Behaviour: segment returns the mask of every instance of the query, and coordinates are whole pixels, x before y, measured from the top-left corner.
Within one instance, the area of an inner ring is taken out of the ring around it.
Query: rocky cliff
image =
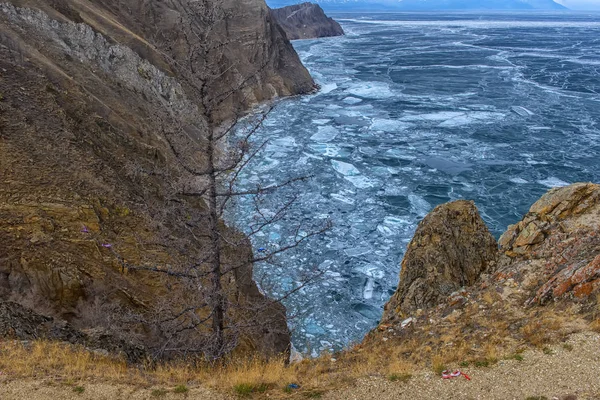
[[[421,222],[403,260],[399,289],[388,304],[380,326],[366,338],[365,345],[392,346],[399,343],[413,343],[414,353],[422,356],[437,351],[439,357],[454,363],[468,358],[483,359],[491,349],[507,348],[512,352],[525,344],[540,346],[595,325],[600,315],[600,184],[579,183],[570,186],[551,190],[535,203],[519,223],[510,226],[500,239],[498,248],[480,219],[473,204],[461,201],[438,206]]]
[[[280,96],[309,92],[314,83],[278,25],[274,23],[263,0],[177,1],[16,0],[0,4],[0,299],[17,301],[42,314],[67,321],[74,329],[107,328],[113,334],[161,353],[183,346],[198,352],[207,334],[198,321],[207,320],[198,292],[169,272],[202,265],[206,250],[206,206],[200,198],[184,195],[193,178],[182,164],[181,149],[201,149],[208,128],[235,116],[253,104]],[[290,343],[283,306],[262,296],[252,280],[251,249],[244,237],[222,225],[224,262],[234,265],[222,279],[228,298],[238,307],[228,309],[238,324],[228,327],[228,338],[240,348],[267,353],[285,351]],[[207,157],[196,150],[188,156],[201,169]],[[174,332],[184,337],[174,342]],[[185,306],[195,302],[193,312]]]
[[[399,287],[390,301],[386,304],[383,321],[392,319],[399,315],[407,315],[421,309],[433,307],[457,290],[474,284],[483,272],[496,262],[498,245],[481,218],[473,202],[457,201],[438,206],[430,213],[420,223],[402,261]]]
[[[341,26],[331,18],[327,17],[321,7],[317,4],[307,2],[304,3],[271,10],[272,15],[283,29],[290,40],[338,36],[345,35]]]

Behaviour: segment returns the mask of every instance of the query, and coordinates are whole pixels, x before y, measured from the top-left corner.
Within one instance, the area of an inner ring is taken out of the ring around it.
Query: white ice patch
[[[357,247],[353,248],[349,248],[344,250],[347,256],[352,257],[356,257],[370,253],[372,251],[371,248],[367,247]]]
[[[336,89],[338,88],[338,87],[336,83],[332,83],[328,84],[325,84],[321,86],[321,90],[318,92],[321,94],[326,94],[330,93]]]
[[[331,144],[318,143],[313,145],[309,145],[310,148],[314,151],[326,157],[335,157],[339,155],[341,150],[339,146]]]
[[[353,184],[356,188],[363,189],[371,188],[376,186],[376,182],[364,176],[345,176],[344,179],[345,179]]]
[[[531,111],[521,106],[511,106],[511,110],[515,113],[523,117],[526,117],[534,115],[535,114]]]
[[[377,230],[382,234],[386,236],[391,236],[398,235],[403,227],[410,223],[405,219],[394,216],[387,216],[382,223],[378,225]]]
[[[312,135],[310,139],[314,141],[321,142],[329,142],[333,140],[338,136],[339,132],[335,127],[331,126],[319,126],[316,134]]]
[[[538,180],[538,183],[551,188],[568,186],[570,184],[564,181],[563,181],[558,178],[554,177],[549,177],[549,178],[542,180]]]
[[[353,205],[355,204],[355,200],[340,194],[334,193],[330,195],[332,196],[331,197],[336,200],[344,203],[349,205]]]
[[[384,153],[387,157],[399,159],[409,161],[415,160],[417,156],[413,156],[405,153],[407,152],[405,151],[400,149],[394,148],[395,149],[390,149],[388,150]]]
[[[420,216],[425,216],[430,211],[431,207],[431,205],[423,198],[419,196],[414,194],[410,194],[408,197],[410,203],[415,213],[416,213]]]
[[[329,119],[315,119],[311,121],[313,122],[312,123],[316,125],[324,125],[332,121]]]
[[[372,264],[367,264],[356,268],[355,271],[368,277],[374,279],[382,279],[385,277],[385,273],[382,268],[376,265]]]
[[[363,290],[363,298],[367,300],[372,299],[374,292],[374,280],[371,278],[367,278],[367,280]]]
[[[373,99],[384,99],[392,97],[394,95],[390,88],[388,83],[383,82],[362,82],[364,83],[357,84],[346,91],[352,95],[364,98]]]
[[[439,112],[435,113],[421,114],[412,115],[408,115],[401,118],[400,120],[405,121],[413,121],[417,122],[424,121],[444,121],[452,119],[464,115],[464,112]]]
[[[266,151],[271,152],[278,153],[291,151],[295,147],[297,146],[295,138],[291,137],[283,137],[270,141],[266,148]]]
[[[353,104],[357,104],[362,102],[364,100],[354,97],[350,96],[343,99],[343,101],[344,103],[352,105]]]
[[[382,119],[373,119],[370,129],[378,131],[391,132],[396,132],[408,129],[415,125],[410,123],[398,120]]]
[[[339,173],[345,176],[346,177],[351,176],[355,176],[360,175],[360,171],[353,165],[345,162],[335,160],[331,160],[331,163],[334,169]]]
[[[504,118],[505,114],[494,112],[481,112],[442,112],[425,114],[409,115],[401,118],[402,121],[419,122],[417,121],[441,122],[437,125],[440,127],[455,127],[478,123],[485,123],[489,124]]]
[[[517,177],[513,178],[510,178],[509,181],[516,184],[525,184],[530,183],[527,180]]]

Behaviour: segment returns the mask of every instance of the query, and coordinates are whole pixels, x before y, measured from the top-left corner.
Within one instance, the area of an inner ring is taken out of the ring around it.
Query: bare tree
[[[180,14],[183,37],[171,38],[168,33],[155,35],[158,48],[173,48],[178,40],[189,51],[185,57],[178,59],[165,55],[173,66],[191,98],[197,102],[196,110],[183,121],[178,114],[172,113],[160,123],[165,137],[180,171],[178,182],[167,196],[166,203],[175,202],[182,197],[199,200],[199,206],[203,211],[192,217],[181,216],[177,221],[194,239],[197,251],[192,263],[182,267],[170,267],[146,265],[132,265],[121,259],[123,267],[131,271],[146,271],[163,275],[165,279],[175,279],[188,290],[181,292],[177,307],[166,305],[156,313],[152,323],[158,325],[166,338],[159,352],[202,353],[212,359],[217,359],[231,350],[238,338],[236,332],[259,323],[251,320],[263,311],[235,299],[230,288],[224,281],[231,277],[241,278],[240,271],[255,262],[268,262],[281,253],[299,246],[312,237],[323,233],[331,227],[329,221],[304,233],[299,225],[290,239],[274,250],[262,252],[257,256],[232,257],[226,253],[248,247],[250,238],[274,223],[281,221],[296,200],[294,196],[282,203],[278,209],[267,215],[258,206],[261,198],[279,189],[305,182],[309,177],[299,176],[276,184],[258,185],[254,189],[239,191],[236,185],[243,171],[265,148],[267,142],[253,143],[252,139],[270,113],[271,107],[251,116],[244,115],[244,93],[254,85],[266,66],[258,64],[252,71],[241,73],[227,53],[230,44],[226,32],[230,16],[218,0],[171,0],[171,6]],[[224,215],[235,199],[242,196],[251,197],[255,205],[256,221],[244,235],[233,232],[222,223]],[[315,279],[320,273],[316,271],[299,285],[275,301],[288,297]],[[193,343],[181,338],[191,331],[203,332],[208,325],[209,331]],[[232,316],[243,312],[246,316],[243,323]]]

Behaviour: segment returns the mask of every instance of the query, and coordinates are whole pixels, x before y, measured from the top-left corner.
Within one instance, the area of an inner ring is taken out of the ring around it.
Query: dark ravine
[[[205,219],[206,207],[201,200],[177,194],[176,187],[187,179],[164,135],[173,134],[168,121],[174,116],[191,127],[204,126],[206,121],[194,120],[197,94],[178,78],[190,73],[186,57],[197,44],[182,27],[199,21],[160,0],[99,1],[95,0],[14,0],[0,4],[0,300],[18,302],[30,309],[13,315],[37,315],[39,320],[64,321],[77,333],[106,326],[115,339],[143,345],[151,351],[165,341],[164,333],[152,324],[162,304],[184,304],[185,295],[174,289],[178,282],[167,282],[156,274],[124,268],[129,265],[178,267],[192,263],[199,244],[189,229],[172,221]],[[313,81],[279,26],[273,21],[264,0],[226,0],[220,3],[229,19],[215,27],[226,43],[219,54],[224,76],[209,88],[208,95],[228,89],[220,85],[252,75],[242,91],[233,93],[211,117],[218,122],[260,102],[283,96],[306,93],[314,89]],[[253,313],[237,312],[240,351],[257,351],[267,354],[288,351],[290,339],[283,306],[263,296],[252,279],[251,246],[247,244],[233,248],[223,243],[226,260],[244,266],[223,277],[223,284],[241,308],[247,307]],[[224,238],[240,237],[238,233],[221,226]],[[35,337],[52,335],[43,329]],[[202,140],[203,131],[190,130]]]
[[[305,39],[339,36],[344,35],[343,28],[334,20],[326,15],[321,7],[317,4],[307,2],[280,8],[272,9],[271,12],[274,18],[283,29],[290,40]]]

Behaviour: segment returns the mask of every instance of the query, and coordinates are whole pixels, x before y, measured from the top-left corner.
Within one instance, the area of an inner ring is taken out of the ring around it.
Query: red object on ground
[[[446,370],[442,372],[442,379],[450,379],[461,376],[461,375],[465,377],[465,379],[470,380],[472,379],[467,375],[463,373],[459,370],[453,371],[455,372],[451,372],[448,370]]]

